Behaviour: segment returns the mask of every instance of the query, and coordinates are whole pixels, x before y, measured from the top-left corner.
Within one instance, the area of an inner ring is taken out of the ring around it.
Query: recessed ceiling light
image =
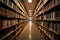
[[[28,3],[32,3],[32,0],[28,0]]]
[[[28,11],[31,13],[31,10]]]

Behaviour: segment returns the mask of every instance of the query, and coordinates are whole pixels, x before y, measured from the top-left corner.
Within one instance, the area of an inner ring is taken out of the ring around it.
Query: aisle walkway
[[[28,22],[24,29],[19,36],[20,38],[16,40],[42,40],[40,33],[37,27],[36,26],[35,24],[34,26],[34,22],[33,24],[32,21]]]

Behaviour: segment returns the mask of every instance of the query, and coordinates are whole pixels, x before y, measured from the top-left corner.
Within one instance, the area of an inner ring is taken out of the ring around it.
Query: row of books
[[[14,3],[13,3],[9,0],[1,0],[1,2],[2,2],[6,5],[16,10],[16,7]]]
[[[8,29],[0,30],[0,39],[6,37],[6,35],[7,35],[12,32],[15,28],[15,26],[9,28]]]
[[[19,34],[15,34],[18,33],[16,31],[18,30],[23,30],[20,28],[23,28],[21,27],[27,23],[25,21],[23,24],[23,22],[20,24],[15,25],[17,24],[14,25],[16,26],[12,26],[8,28],[6,28],[2,30],[0,30],[0,39],[6,40],[10,40],[13,39],[14,36]],[[18,31],[20,32],[22,31]],[[11,20],[10,19],[10,21],[11,21]],[[6,24],[5,23],[5,25],[6,25]],[[4,27],[5,27],[5,26],[4,25]]]
[[[60,36],[58,36],[54,33],[50,31],[43,27],[39,26],[39,29],[42,31],[41,34],[42,35],[44,40],[48,40],[46,39],[53,40],[59,40],[59,38]]]
[[[26,22],[26,20],[0,20],[0,30],[13,26],[19,24],[23,24],[21,23]]]
[[[60,23],[54,23],[48,22],[44,22],[40,21],[42,22],[37,23],[44,27],[53,32],[59,34],[60,32]]]
[[[40,30],[40,32],[43,40],[51,40],[51,39],[49,39],[49,37],[48,37],[42,32],[42,30]],[[47,32],[45,32],[46,30],[44,30],[45,33]],[[42,28],[41,28],[42,29]]]
[[[39,15],[47,11],[60,4],[60,0],[52,0],[48,5],[41,7],[43,8],[39,10],[41,11],[38,12]],[[42,4],[43,4],[43,3],[42,2]],[[40,4],[40,6],[41,6],[41,5]]]
[[[38,17],[36,17],[36,20],[43,20],[43,15],[42,15]]]
[[[60,4],[60,0],[52,0],[48,5],[43,7],[41,11],[43,12],[41,13],[47,12],[45,11],[49,10],[54,7]]]
[[[16,12],[14,12],[10,10],[0,7],[0,15],[3,16],[9,17],[12,18],[20,18],[20,15]]]
[[[50,39],[50,40],[59,40],[60,39],[60,23],[57,22],[57,21],[60,21],[60,10],[57,9],[60,7],[58,5],[60,5],[60,0],[48,0],[48,2],[42,7],[42,9],[40,10],[41,13],[38,13],[41,14],[42,13],[42,15],[40,15],[40,16],[36,17],[36,20],[38,20],[37,22],[40,26],[39,26],[40,29],[44,35],[50,38],[48,39],[45,38],[45,40],[49,40]],[[39,21],[39,20],[41,20]],[[55,22],[56,21],[56,22]],[[44,37],[44,36],[43,37]]]
[[[16,37],[19,36],[19,35],[24,28],[24,26],[26,23],[26,22],[20,25],[18,25],[16,26],[20,28],[16,30],[13,36],[12,34],[11,37],[9,36],[8,40],[10,37],[10,40],[12,39],[13,40],[15,39],[16,40],[20,37]]]
[[[10,27],[14,25],[18,24],[18,21],[14,20],[0,20],[0,29],[2,29]]]
[[[37,19],[42,20],[54,20],[59,21],[60,19],[60,10],[56,10],[56,11],[49,13],[42,15],[38,17],[37,18]]]
[[[15,4],[9,0],[1,0],[0,2],[1,2],[9,7],[15,11],[19,13],[23,12],[24,11],[20,11],[22,10]]]
[[[48,0],[40,0],[40,2],[38,4],[37,8],[35,9],[35,13],[36,13],[40,12],[38,11],[41,10],[41,9],[45,4]]]
[[[60,10],[57,11],[44,15],[44,20],[55,20],[59,21],[60,19]]]
[[[20,5],[23,9],[25,12],[25,9],[23,3],[19,0],[18,1]]]
[[[21,26],[25,24],[26,24],[26,20],[21,20],[20,17],[23,18],[22,15],[18,14],[22,12],[21,11],[17,5],[13,2],[12,1],[12,0],[0,0],[0,16],[5,18],[3,21],[2,19],[4,18],[0,19],[0,40],[12,40],[15,35],[19,35],[17,33],[19,32],[17,31],[21,32],[18,30],[22,30],[19,28],[23,28]],[[13,1],[17,2],[19,0],[13,0]],[[6,17],[10,19],[8,20],[9,19],[6,19]],[[10,20],[12,18],[14,20]],[[4,4],[4,8],[3,6]],[[19,5],[20,5],[20,4],[19,3]],[[5,9],[5,7],[6,7],[6,8]],[[15,19],[16,18],[18,19]]]
[[[18,5],[16,5],[10,0],[1,0],[1,2],[2,2],[10,7],[15,10],[17,11],[19,11],[15,9],[20,9],[16,6]],[[18,0],[14,0],[14,2],[18,2]]]

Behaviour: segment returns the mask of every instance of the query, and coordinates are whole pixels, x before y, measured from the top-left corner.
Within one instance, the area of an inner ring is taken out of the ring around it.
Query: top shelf
[[[47,14],[57,10],[60,10],[60,4],[59,4],[55,6],[50,9],[49,9],[46,11],[35,17],[38,17],[42,15],[43,14]]]

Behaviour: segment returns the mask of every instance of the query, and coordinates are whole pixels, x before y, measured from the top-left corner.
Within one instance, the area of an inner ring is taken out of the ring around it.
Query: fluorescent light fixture
[[[28,3],[32,3],[32,0],[28,0]]]
[[[33,10],[29,10],[30,14],[32,11]]]

